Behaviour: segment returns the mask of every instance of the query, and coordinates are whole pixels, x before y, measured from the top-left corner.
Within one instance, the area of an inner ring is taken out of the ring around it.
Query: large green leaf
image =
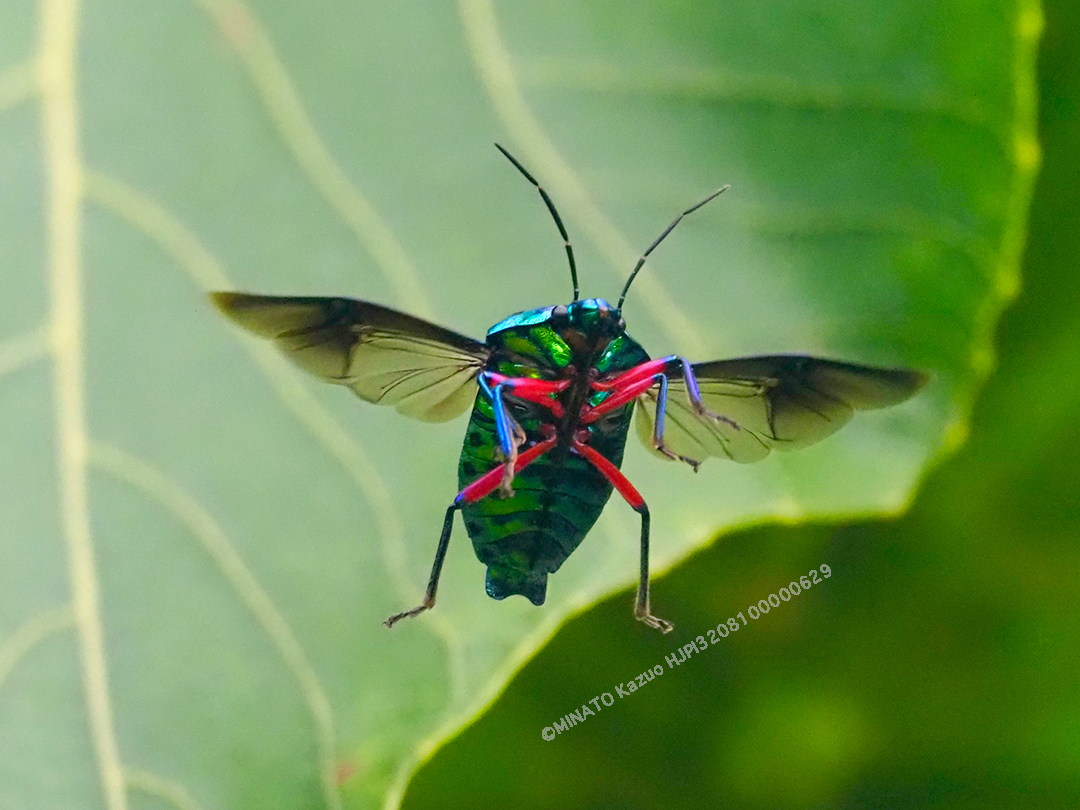
[[[345,3],[145,3],[7,2],[0,11],[0,278],[0,786],[0,806],[365,807],[396,803],[417,761],[479,711],[568,615],[634,580],[637,518],[613,502],[590,538],[552,581],[546,606],[490,601],[463,532],[453,539],[436,611],[387,632],[379,620],[418,601],[453,482],[462,425],[423,426],[308,381],[218,317],[201,293],[226,286],[275,293],[351,295],[402,308],[474,336],[508,312],[567,300],[570,288],[555,231],[535,194],[488,144],[502,140],[551,191],[575,240],[585,294],[613,297],[640,251],[677,212],[725,181],[733,190],[686,221],[650,261],[624,308],[633,335],[655,354],[677,351],[698,360],[789,350],[934,371],[935,385],[901,409],[863,416],[823,445],[748,467],[710,462],[699,475],[632,449],[624,468],[654,506],[654,569],[666,568],[709,539],[719,525],[901,509],[933,451],[962,437],[971,396],[992,365],[989,335],[1003,302],[1013,291],[1034,164],[1032,62],[1039,15],[1029,4],[633,4]],[[679,600],[656,590],[656,611],[680,626]],[[637,626],[644,646],[662,642]]]

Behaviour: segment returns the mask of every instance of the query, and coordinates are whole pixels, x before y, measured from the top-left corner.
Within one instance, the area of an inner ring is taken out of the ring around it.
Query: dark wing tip
[[[264,304],[267,297],[263,296],[231,291],[215,291],[207,294],[208,299],[220,312],[239,324],[246,326],[243,313]]]
[[[931,380],[931,375],[923,372],[903,368],[899,369],[875,369],[871,385],[863,393],[865,398],[853,404],[862,409],[875,409],[889,407],[905,401],[914,395]]]
[[[277,337],[278,332],[266,328],[265,319],[266,297],[244,293],[227,291],[216,291],[208,293],[208,298],[216,309],[236,324],[261,337],[270,338]]]
[[[262,332],[253,326],[250,314],[254,304],[262,297],[244,293],[228,291],[215,291],[207,294],[208,298],[217,310],[234,323],[244,328],[262,335]]]
[[[235,300],[243,296],[241,293],[226,291],[215,291],[207,293],[208,298],[215,307],[224,313],[228,313],[232,307]]]
[[[910,389],[910,394],[913,394],[920,390],[932,380],[933,375],[929,373],[912,370],[904,370],[908,376]]]
[[[210,300],[218,310],[236,324],[261,337],[276,339],[291,331],[324,326],[330,317],[330,309],[346,299],[289,297],[272,296],[226,291],[216,291],[208,294]]]

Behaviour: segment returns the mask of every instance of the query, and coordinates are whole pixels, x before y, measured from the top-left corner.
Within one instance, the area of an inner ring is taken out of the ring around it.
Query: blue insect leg
[[[501,450],[508,459],[514,449],[512,431],[509,418],[502,399],[503,383],[497,384],[492,388],[487,375],[483,373],[478,378],[480,387],[492,403],[497,434]]]
[[[669,450],[664,442],[665,424],[665,419],[667,407],[668,383],[667,374],[658,374],[652,379],[660,381],[660,389],[657,398],[653,432],[653,445],[657,450],[673,460],[683,461],[692,467],[695,473],[699,469],[701,461],[687,457]],[[696,389],[696,380],[694,385]]]
[[[512,482],[514,477],[519,447],[526,443],[526,435],[519,425],[507,414],[502,396],[504,388],[513,389],[513,381],[499,382],[492,388],[489,376],[483,372],[479,377],[479,384],[492,403],[497,434],[501,451],[506,462],[504,475],[499,488],[505,497],[513,496]]]
[[[658,379],[660,383],[660,390],[657,399],[656,414],[655,414],[653,438],[656,445],[661,446],[664,433],[665,419],[667,404],[668,382],[667,376],[663,374],[659,374],[653,379]]]
[[[717,421],[723,422],[737,430],[742,429],[734,420],[722,415],[713,413],[705,407],[701,395],[699,386],[691,363],[684,358],[673,355],[665,359],[669,361],[672,366],[681,365],[683,376],[686,382],[687,390],[691,405],[696,413],[700,416],[707,416]]]
[[[673,372],[681,370],[686,385],[691,407],[697,415],[709,418],[726,423],[736,430],[740,429],[739,425],[727,417],[713,413],[704,406],[699,387],[690,362],[684,358],[673,355],[662,359],[666,369]],[[665,419],[667,409],[668,377],[663,373],[658,373],[651,378],[660,383],[660,390],[658,394],[654,421],[653,444],[655,448],[669,458],[687,463],[697,472],[702,461],[671,452],[664,443]]]

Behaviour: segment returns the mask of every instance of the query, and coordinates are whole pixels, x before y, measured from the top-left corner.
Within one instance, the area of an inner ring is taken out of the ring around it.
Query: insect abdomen
[[[547,575],[556,571],[579,544],[597,520],[612,492],[612,487],[596,468],[577,455],[568,454],[545,456],[519,472],[513,483],[514,495],[503,499],[496,493],[461,508],[465,525],[479,560],[488,566],[486,589],[491,598],[501,599],[514,594],[521,594],[537,605],[544,604]],[[485,412],[487,403],[478,402],[473,412],[459,464],[459,484],[462,488],[501,462],[493,455],[497,440],[493,422]],[[596,447],[616,465],[621,463],[626,434],[624,427],[619,441]]]

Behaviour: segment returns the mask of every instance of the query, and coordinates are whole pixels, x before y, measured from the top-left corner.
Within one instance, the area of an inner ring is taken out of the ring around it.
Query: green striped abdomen
[[[573,453],[555,451],[542,457],[518,473],[513,482],[514,496],[501,498],[498,491],[461,509],[465,525],[479,560],[488,566],[486,589],[491,598],[502,599],[513,594],[522,594],[538,606],[545,601],[547,575],[557,570],[594,525],[611,494],[612,486],[594,466]],[[459,488],[464,488],[482,474],[498,466],[503,459],[494,457],[497,438],[491,406],[482,392],[474,406],[459,464]],[[589,444],[619,467],[621,463],[632,410],[632,404],[604,418],[591,433]],[[533,443],[541,439],[538,414],[530,408],[529,416],[514,415]]]
[[[537,605],[544,603],[548,574],[558,570],[596,522],[612,492],[612,486],[593,465],[569,451],[557,448],[519,472],[513,482],[514,496],[501,499],[498,491],[460,509],[477,557],[488,567],[486,592],[496,600],[519,593]],[[589,373],[590,366],[601,376],[613,376],[649,359],[643,348],[624,333],[611,340],[598,356],[578,357],[570,347],[588,340],[568,326],[561,332],[550,327],[550,308],[517,314],[489,330],[488,343],[494,350],[486,369],[510,377],[556,379]],[[491,402],[481,390],[476,398],[459,463],[459,488],[463,488],[504,461],[495,451],[498,443]],[[633,409],[632,402],[588,426],[588,444],[616,465],[620,467]],[[506,396],[507,413],[525,430],[529,445],[547,438],[540,427],[553,419],[545,407]],[[603,392],[592,392],[587,403],[595,406],[608,395]]]

